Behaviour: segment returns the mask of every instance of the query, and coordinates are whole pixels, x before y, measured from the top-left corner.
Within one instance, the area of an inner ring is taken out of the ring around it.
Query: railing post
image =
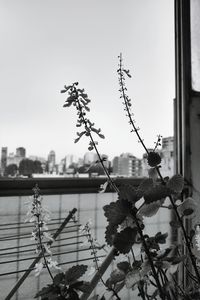
[[[82,300],[87,300],[90,295],[95,288],[99,281],[102,277],[105,272],[113,260],[115,256],[116,249],[113,247],[108,255],[105,259],[102,264],[99,268],[99,269],[94,276],[91,281],[86,292],[84,292],[80,298]]]
[[[16,292],[34,268],[37,262],[38,263],[43,256],[42,251],[41,251],[29,267],[28,269],[19,280],[12,289],[5,299],[6,300],[10,300],[12,297]],[[52,235],[53,240],[57,240],[56,239],[62,231],[73,216],[76,212],[77,210],[75,207],[68,215],[64,221],[61,225],[57,230],[53,236]],[[50,245],[54,242],[52,241],[51,240],[48,244]]]

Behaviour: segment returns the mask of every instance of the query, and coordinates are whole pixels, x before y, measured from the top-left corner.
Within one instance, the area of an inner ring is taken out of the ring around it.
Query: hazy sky
[[[124,63],[130,70],[133,76],[127,81],[128,93],[133,101],[133,110],[137,124],[141,129],[141,133],[148,147],[152,147],[157,135],[169,136],[173,134],[174,63],[174,35],[173,0],[19,0],[0,0],[0,99],[1,103],[0,116],[0,147],[7,146],[9,152],[15,152],[16,147],[22,146],[27,149],[27,155],[37,155],[46,157],[50,150],[55,149],[58,161],[67,154],[73,153],[81,157],[87,150],[88,141],[84,139],[77,144],[73,142],[76,136],[76,112],[71,108],[64,109],[65,94],[60,94],[63,85],[78,81],[92,100],[90,117],[106,136],[106,140],[100,140],[99,149],[101,153],[107,153],[110,158],[123,152],[130,152],[139,157],[144,152],[134,135],[130,133],[130,129],[119,98],[117,73],[118,55],[122,51],[124,59]]]

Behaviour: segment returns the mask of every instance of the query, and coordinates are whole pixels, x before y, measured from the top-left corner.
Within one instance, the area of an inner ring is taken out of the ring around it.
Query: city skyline
[[[80,87],[85,89],[92,101],[90,117],[102,131],[106,138],[98,142],[100,153],[107,153],[111,158],[125,150],[141,158],[143,151],[136,137],[130,134],[130,127],[124,113],[122,104],[119,98],[117,73],[119,52],[122,52],[125,66],[131,71],[132,78],[127,81],[128,93],[133,101],[133,111],[135,115],[136,123],[141,129],[142,137],[149,148],[153,147],[157,134],[170,137],[173,133],[173,100],[175,96],[174,87],[174,17],[172,0],[157,0],[147,1],[127,0],[126,3],[118,0],[103,1],[85,0],[61,1],[50,0],[18,1],[10,0],[0,2],[1,47],[0,52],[0,88],[1,106],[0,117],[1,121],[0,144],[14,150],[15,145],[23,145],[31,156],[35,153],[43,157],[51,150],[55,148],[58,159],[62,159],[64,153],[73,153],[79,156],[88,150],[88,139],[83,139],[77,144],[73,144],[76,137],[76,112],[62,107],[65,100],[65,94],[59,94],[64,85],[79,81]],[[74,11],[77,18],[74,22]]]
[[[86,154],[91,155],[89,154],[97,156],[96,152],[94,150],[92,151],[87,150],[80,155],[78,155],[71,153],[65,153],[61,158],[57,158],[56,150],[55,149],[51,149],[45,156],[41,156],[37,153],[32,154],[28,153],[27,149],[22,145],[15,148],[15,151],[10,151],[8,147],[8,146],[5,145],[0,148],[2,149],[7,149],[7,156],[11,156],[12,157],[14,155],[18,156],[19,150],[20,149],[23,153],[23,157],[35,160],[37,159],[39,160],[43,160],[48,161],[50,155],[51,155],[53,151],[55,155],[55,163],[58,164],[65,158],[68,156],[73,156],[74,160],[78,162],[78,160],[84,158],[84,157]],[[108,156],[108,160],[113,160],[114,158],[124,154],[128,154],[128,153],[134,156],[139,159],[142,159],[145,154],[145,152],[144,150],[141,156],[137,156],[134,152],[130,152],[125,150],[122,152],[115,153],[117,154],[113,156],[110,156],[106,153],[101,153],[99,154]],[[168,136],[170,137],[162,137],[162,141],[173,139],[173,136]],[[161,143],[162,144],[158,147],[158,151],[163,149],[165,146]],[[149,148],[147,149],[153,149],[153,147]]]

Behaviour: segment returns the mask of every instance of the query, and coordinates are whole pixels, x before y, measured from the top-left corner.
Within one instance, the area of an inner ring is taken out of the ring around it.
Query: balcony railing
[[[85,224],[90,218],[92,221],[92,229],[93,237],[97,239],[100,244],[105,244],[104,234],[106,225],[106,220],[103,213],[103,206],[110,203],[112,201],[116,201],[117,195],[110,190],[105,193],[98,193],[100,185],[105,182],[105,178],[98,178],[90,179],[86,178],[48,179],[35,178],[33,179],[4,179],[0,180],[0,225],[4,224],[15,223],[16,226],[12,226],[12,230],[8,230],[3,236],[10,235],[14,235],[18,237],[23,237],[24,232],[29,233],[29,227],[24,231],[23,226],[17,226],[23,224],[27,210],[27,202],[31,200],[27,197],[32,195],[32,188],[38,183],[43,199],[43,203],[52,213],[52,219],[59,223],[66,217],[67,213],[75,207],[77,210],[77,217],[80,223]],[[72,253],[59,254],[63,252],[61,245],[63,241],[58,241],[58,246],[56,247],[57,259],[60,264],[67,262],[69,263],[63,266],[64,270],[71,264],[84,262],[87,258],[89,266],[93,264],[89,250],[83,252],[80,243],[83,239],[78,237],[78,232],[77,230],[71,235],[75,235],[69,240],[65,240],[66,244],[76,243],[75,251]],[[48,275],[45,271],[38,279],[34,278],[34,272],[32,272],[12,299],[17,300],[27,300],[32,299],[35,294],[41,287],[45,285]],[[146,219],[147,229],[148,233],[152,234],[159,231],[164,232],[170,232],[169,223],[170,214],[168,210],[160,209],[160,211],[155,217]],[[3,299],[8,295],[13,286],[19,279],[22,273],[16,272],[16,273],[0,277],[0,289],[3,293]],[[6,248],[14,246],[18,249],[23,250],[19,247],[26,245],[26,239],[19,238],[14,240],[5,240],[0,244],[0,248]],[[124,184],[130,184],[136,187],[141,182],[141,178],[115,178],[117,186]],[[16,261],[13,262],[15,271],[23,270],[25,265],[23,260],[19,261],[19,253],[15,253]],[[8,273],[11,267],[11,262],[2,268],[0,273]],[[129,292],[125,291],[122,298],[125,300],[133,299]],[[136,255],[140,253],[139,247],[135,249]],[[110,271],[109,269],[106,276],[109,276]],[[14,258],[10,257],[7,259],[11,260]],[[0,232],[1,237],[4,232]],[[87,280],[92,279],[88,277]]]

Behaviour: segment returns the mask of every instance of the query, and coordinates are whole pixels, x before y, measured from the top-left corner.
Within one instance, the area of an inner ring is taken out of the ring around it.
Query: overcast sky
[[[136,156],[141,157],[144,151],[134,135],[130,133],[130,129],[119,98],[117,72],[119,52],[123,53],[124,63],[130,70],[133,76],[127,81],[128,93],[133,101],[133,110],[136,122],[147,146],[152,147],[158,133],[165,137],[173,135],[174,62],[174,35],[173,0],[19,0],[0,0],[0,99],[1,103],[0,116],[0,147],[7,146],[9,152],[15,152],[16,147],[22,146],[26,148],[28,155],[38,155],[46,158],[50,150],[56,150],[57,162],[67,154],[73,153],[81,157],[87,150],[88,141],[84,139],[77,144],[73,142],[76,136],[76,112],[71,108],[63,109],[66,94],[59,94],[64,85],[78,80],[80,87],[85,89],[92,101],[90,119],[94,121],[97,127],[101,127],[106,139],[99,142],[99,149],[101,153],[107,153],[110,158],[123,152],[130,152]]]

